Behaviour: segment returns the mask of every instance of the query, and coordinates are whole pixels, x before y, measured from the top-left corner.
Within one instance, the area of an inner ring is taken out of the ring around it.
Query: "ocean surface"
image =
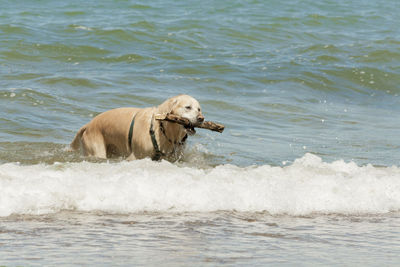
[[[0,266],[257,266],[276,265],[299,266],[398,266],[400,261],[400,2],[396,0],[377,1],[361,0],[323,0],[159,1],[78,1],[23,0],[19,1],[0,1]],[[188,94],[200,101],[206,119],[224,124],[226,128],[222,134],[200,129],[190,138],[183,158],[177,162],[153,162],[148,159],[130,162],[120,159],[103,160],[88,158],[67,149],[77,130],[99,113],[117,107],[153,107],[176,94]]]

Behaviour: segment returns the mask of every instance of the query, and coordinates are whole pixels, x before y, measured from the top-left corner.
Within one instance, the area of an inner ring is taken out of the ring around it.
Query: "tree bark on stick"
[[[173,114],[165,113],[167,114],[159,114],[155,115],[155,119],[158,120],[163,120],[180,124],[186,127],[190,128],[194,128],[194,127],[206,129],[219,132],[222,133],[225,127],[224,125],[209,121],[205,121],[199,124],[194,125],[186,118],[181,117]]]

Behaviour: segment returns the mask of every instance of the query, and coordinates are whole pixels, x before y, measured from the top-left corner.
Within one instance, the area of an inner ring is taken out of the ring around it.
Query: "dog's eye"
[[[199,113],[201,110],[199,107],[198,109]]]
[[[190,109],[193,107],[189,106],[184,107],[188,110],[192,110]]]

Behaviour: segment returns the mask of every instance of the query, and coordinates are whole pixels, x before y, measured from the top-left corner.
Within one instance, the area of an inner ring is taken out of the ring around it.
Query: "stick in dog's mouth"
[[[188,119],[177,116],[172,114],[166,113],[164,114],[156,114],[155,117],[156,120],[164,120],[177,123],[183,125],[186,130],[187,130],[188,134],[192,135],[196,133],[195,128],[194,130],[195,127],[207,129],[214,131],[216,131],[222,133],[225,127],[221,124],[216,123],[209,121],[205,121],[201,123],[195,125],[190,123]]]

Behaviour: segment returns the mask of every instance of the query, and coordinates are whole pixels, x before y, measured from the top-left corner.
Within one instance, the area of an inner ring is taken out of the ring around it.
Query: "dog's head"
[[[159,111],[163,113],[169,113],[174,114],[180,116],[189,120],[193,126],[198,125],[204,121],[204,117],[202,114],[200,105],[198,101],[192,97],[188,95],[178,95],[167,100],[159,106]],[[194,128],[185,128],[189,134],[194,134],[195,132]]]

